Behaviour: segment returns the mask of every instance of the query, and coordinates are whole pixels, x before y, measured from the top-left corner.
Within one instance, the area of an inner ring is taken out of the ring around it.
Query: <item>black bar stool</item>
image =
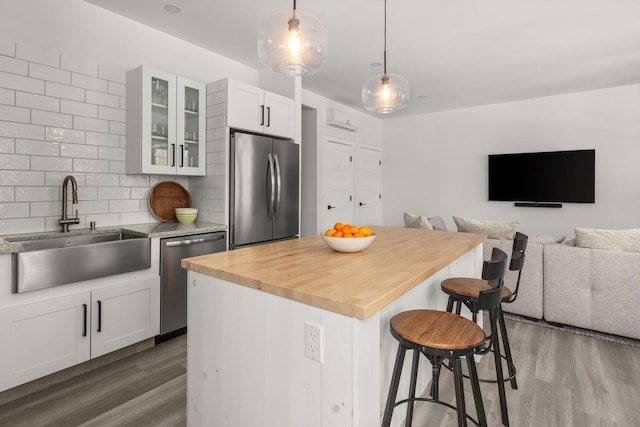
[[[476,425],[487,426],[486,419],[477,374],[474,355],[483,351],[486,340],[485,332],[476,323],[454,313],[432,310],[412,310],[397,314],[390,321],[391,334],[399,341],[398,349],[382,423],[383,427],[390,425],[394,409],[398,405],[407,403],[407,410],[405,426],[411,426],[413,413],[414,401],[422,401],[435,403],[457,410],[458,426],[467,426],[467,418]],[[441,365],[448,359],[453,371],[456,400],[456,406],[439,400],[439,380]],[[432,366],[431,398],[415,397],[420,353],[424,355],[430,362]],[[463,385],[463,376],[461,362],[461,356],[466,358],[475,403],[477,420],[466,413]],[[397,395],[406,350],[413,350],[413,355],[408,398],[396,402]],[[497,283],[501,284],[506,266],[507,255],[498,249],[505,256],[501,257],[496,251],[496,258],[483,263],[483,270],[495,274]],[[494,288],[483,290],[479,296],[479,304],[484,307],[496,307],[500,305],[502,288],[498,285]]]
[[[496,332],[491,332],[490,344],[486,351],[493,351],[496,365],[496,379],[479,379],[480,382],[498,383],[503,424],[509,426],[506,397],[504,389],[504,382],[510,381],[513,389],[517,389],[516,370],[513,361],[501,304],[497,308],[495,317],[489,316],[491,330]],[[468,278],[452,278],[444,280],[441,285],[441,289],[449,296],[447,311],[452,312],[455,302],[457,314],[461,312],[461,303],[468,307],[472,314],[473,321],[477,321],[477,314],[483,309],[478,304],[480,291],[496,286],[486,276],[483,269],[482,279]],[[524,265],[525,251],[529,237],[517,231],[514,239],[509,270],[518,271],[518,277],[514,293],[507,286],[502,286],[501,302],[509,303],[515,301],[519,288],[522,269]],[[509,375],[506,379],[502,374],[502,364],[501,359],[506,359]],[[504,349],[504,356],[500,350],[500,344]]]

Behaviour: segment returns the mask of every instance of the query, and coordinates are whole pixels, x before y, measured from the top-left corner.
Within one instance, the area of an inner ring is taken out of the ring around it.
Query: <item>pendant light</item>
[[[316,73],[325,64],[328,44],[328,37],[326,29],[319,19],[308,13],[296,9],[296,0],[293,0],[293,9],[281,11],[263,20],[259,30],[258,39],[258,54],[262,63],[266,68],[276,72],[292,76],[310,75]]]
[[[389,114],[400,110],[404,108],[408,105],[410,97],[409,90],[409,83],[406,78],[400,75],[387,73],[387,53],[386,49],[387,15],[387,2],[384,0],[384,67],[383,74],[371,77],[364,84],[362,88],[362,99],[363,105],[367,110],[383,114]]]

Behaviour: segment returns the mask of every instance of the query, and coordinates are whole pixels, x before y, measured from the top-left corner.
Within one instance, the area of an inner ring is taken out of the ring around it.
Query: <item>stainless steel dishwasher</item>
[[[219,252],[226,251],[226,232],[214,232],[161,239],[160,273],[161,279],[160,336],[156,341],[161,341],[186,332],[187,320],[187,271],[180,266],[181,260],[185,258]]]

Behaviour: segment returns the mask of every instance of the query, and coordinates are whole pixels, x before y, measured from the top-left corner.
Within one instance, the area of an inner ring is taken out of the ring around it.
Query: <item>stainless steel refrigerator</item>
[[[236,131],[231,134],[230,143],[230,249],[298,237],[299,232],[299,146],[290,140],[272,138],[267,136],[250,134]]]

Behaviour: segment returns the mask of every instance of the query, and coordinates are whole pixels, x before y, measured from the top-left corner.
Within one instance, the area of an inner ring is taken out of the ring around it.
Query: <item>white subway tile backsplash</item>
[[[29,123],[30,119],[30,110],[27,108],[18,107],[6,105],[0,105],[0,118],[7,121],[16,122]]]
[[[36,124],[56,127],[65,128],[71,128],[73,124],[73,116],[69,114],[65,114],[45,111],[41,110],[31,110],[31,123]]]
[[[15,92],[15,104],[18,106],[30,108],[55,112],[60,112],[60,98],[54,97],[18,91],[19,92]]]
[[[96,225],[96,227],[105,227],[116,226],[121,225],[120,220],[120,214],[115,213],[113,214],[96,214],[86,215],[86,222],[89,223],[93,221]]]
[[[60,101],[60,112],[75,115],[97,118],[98,116],[98,109],[96,105],[64,99]]]
[[[57,83],[69,85],[71,82],[71,72],[48,66],[34,63],[29,63],[29,76],[33,78],[41,79],[41,80],[57,82]]]
[[[18,234],[45,230],[45,218],[41,217],[37,218],[20,217],[16,219],[9,219],[9,218],[0,220],[0,228],[3,234]]]
[[[130,199],[131,193],[131,189],[128,187],[100,187],[98,191],[98,199],[103,200],[126,199]]]
[[[100,133],[86,131],[86,144],[90,145],[94,145],[112,147],[120,147],[120,136],[107,133]]]
[[[126,120],[126,111],[118,108],[114,108],[102,106],[98,106],[98,117],[102,119],[123,122],[123,124]]]
[[[122,135],[126,135],[126,126],[125,122],[114,121],[110,121],[109,124],[109,132],[112,134]]]
[[[5,186],[28,185],[36,186],[40,186],[44,185],[44,172],[26,171],[4,170],[0,170],[0,185]]]
[[[41,80],[0,71],[0,87],[35,93],[44,94],[44,81]]]
[[[95,118],[84,117],[80,116],[75,116],[73,122],[73,128],[83,130],[101,132],[109,132],[109,121]]]
[[[15,187],[15,202],[21,202],[56,201],[60,200],[60,187],[20,187]]]
[[[103,160],[77,159],[74,159],[73,164],[73,172],[109,172],[109,161]]]
[[[111,173],[120,174],[124,174],[126,171],[126,166],[125,161],[118,161],[113,160],[109,161],[109,172]]]
[[[60,145],[56,142],[36,140],[16,139],[15,142],[15,152],[18,154],[34,155],[49,156],[60,156]]]
[[[94,214],[99,214],[108,212],[109,206],[109,200],[92,200],[90,201],[82,201],[78,211],[83,215]]]
[[[0,203],[5,203],[12,202],[15,200],[14,195],[14,187],[0,187]]]
[[[44,135],[44,127],[36,125],[22,123],[8,122],[0,121],[0,137],[9,137],[31,139],[43,139]]]
[[[120,175],[120,186],[129,187],[146,187],[148,188],[150,184],[148,175]]]
[[[0,88],[0,104],[15,105],[15,91],[10,89]]]
[[[80,130],[52,127],[46,127],[46,133],[45,138],[49,141],[63,142],[76,143],[85,143],[85,132]]]
[[[56,186],[60,188],[66,176],[71,175],[75,178],[79,187],[85,186],[85,174],[81,173],[66,171],[48,171],[45,175],[45,185],[50,186]]]
[[[95,91],[106,92],[108,91],[108,82],[102,79],[86,75],[77,73],[72,73],[71,80],[72,86],[79,87],[86,89],[90,89]]]
[[[15,142],[13,138],[10,138],[0,137],[0,153],[14,153],[15,151]]]
[[[28,75],[29,62],[13,58],[6,56],[0,56],[0,71],[16,74],[24,75],[24,76]]]
[[[118,213],[129,212],[135,212],[140,211],[140,200],[109,200],[109,212],[113,213],[118,212]]]
[[[125,161],[126,159],[125,154],[126,156],[126,150],[122,148],[104,147],[98,147],[98,158],[108,160],[118,160]]]
[[[126,96],[126,84],[112,81],[108,81],[108,92],[111,94],[122,96]]]
[[[57,215],[59,219],[61,216],[61,206],[60,201],[38,201],[34,202],[30,202],[30,211],[32,216],[52,216]],[[74,205],[73,210],[74,212],[78,205]],[[69,202],[69,207],[71,204]]]
[[[29,156],[16,154],[0,154],[0,169],[23,170],[29,170],[30,168]]]
[[[98,62],[95,58],[91,58],[84,56],[79,56],[71,54],[62,54],[60,59],[61,61],[61,68],[65,70],[71,71],[95,77],[98,77]]]
[[[105,187],[106,186],[119,186],[120,182],[119,175],[106,173],[86,173],[86,185]]]
[[[84,102],[85,98],[85,89],[66,85],[59,84],[54,82],[45,82],[45,95],[65,99],[67,99]]]
[[[86,90],[86,102],[88,103],[115,108],[120,108],[120,96],[101,92],[97,92],[92,90]]]
[[[131,199],[137,199],[142,200],[146,202],[148,199],[148,197],[150,190],[148,187],[132,187],[131,190]]]
[[[98,159],[98,147],[84,144],[60,143],[60,156],[65,157],[73,158],[94,159]]]
[[[98,191],[98,187],[92,187],[84,185],[79,185],[78,188],[78,199],[82,201],[94,201],[98,199],[97,195]]]
[[[71,170],[73,163],[73,159],[69,158],[56,157],[46,156],[31,156],[31,171],[66,171]]]
[[[152,217],[146,208],[145,208],[139,212],[123,213],[120,214],[120,224],[139,224],[154,223],[158,223],[159,221]]]

